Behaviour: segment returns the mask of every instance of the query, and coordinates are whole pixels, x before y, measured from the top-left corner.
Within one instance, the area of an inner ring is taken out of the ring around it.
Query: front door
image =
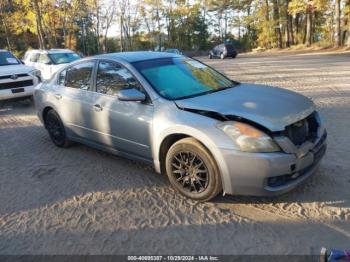
[[[118,100],[117,95],[119,90],[127,88],[136,88],[143,92],[145,92],[140,84],[128,69],[114,62],[104,61],[100,61],[97,67],[95,102],[94,104],[95,108],[93,119],[93,128],[96,132],[96,138],[97,142],[120,151],[148,159],[152,158],[150,146],[150,135],[152,123],[153,111],[153,107],[150,101],[142,102],[136,102],[122,101]]]

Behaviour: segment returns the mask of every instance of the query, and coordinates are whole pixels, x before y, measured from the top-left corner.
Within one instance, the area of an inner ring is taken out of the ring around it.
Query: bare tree
[[[340,10],[340,6],[341,2],[340,0],[336,0],[335,11],[335,41],[334,45],[336,48],[341,46],[341,27]]]
[[[347,0],[346,4],[347,16],[347,39],[346,46],[350,48],[350,0]]]
[[[41,0],[34,0],[32,1],[34,12],[35,12],[36,24],[37,29],[39,46],[41,49],[45,49],[47,45],[47,42],[44,34],[42,18],[42,12],[40,7],[41,1]],[[38,2],[40,1],[40,3]]]
[[[273,0],[273,16],[275,29],[275,33],[277,37],[277,40],[278,48],[282,48],[282,35],[280,25],[280,20],[279,7],[278,2],[277,0]]]
[[[291,15],[290,15],[288,10],[289,8],[289,6],[290,0],[286,0],[285,3],[286,5],[285,10],[285,18],[286,22],[285,27],[285,40],[286,46],[287,48],[294,44],[293,26],[293,19]]]
[[[62,24],[63,28],[62,27],[63,35],[63,39],[64,47],[66,47],[66,39],[67,23],[67,0],[63,0],[63,26]]]
[[[100,51],[100,35],[101,17],[101,9],[100,11],[101,6],[101,2],[98,0],[94,0],[93,3],[95,11],[96,27],[95,25],[96,39],[97,49],[99,53]]]
[[[7,4],[11,4],[9,3],[4,2],[6,1],[1,1],[0,4],[0,16],[1,22],[3,26],[5,32],[6,38],[7,47],[10,51],[12,49],[11,42],[10,44],[9,31],[9,27],[7,23],[7,15],[5,11]]]
[[[306,26],[305,41],[305,45],[308,47],[310,47],[312,43],[312,30],[313,10],[312,1],[309,0],[308,3],[306,13]]]
[[[102,49],[104,53],[108,53],[108,48],[107,43],[109,30],[112,25],[113,22],[116,14],[116,0],[112,0],[114,1],[103,2],[101,5],[101,30],[103,33]]]

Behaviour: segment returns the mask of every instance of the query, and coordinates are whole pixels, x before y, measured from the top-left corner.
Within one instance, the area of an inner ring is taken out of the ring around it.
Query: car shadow
[[[346,189],[346,186],[341,189],[327,185],[329,183],[333,183],[327,178],[332,175],[332,170],[327,170],[327,168],[321,165],[318,170],[313,176],[309,178],[296,188],[288,192],[281,195],[260,197],[236,195],[219,195],[211,201],[214,203],[219,204],[269,204],[273,204],[311,203],[323,203],[341,208],[350,208],[350,191]],[[347,184],[350,188],[350,179]]]
[[[32,114],[35,110],[33,100],[30,98],[15,98],[17,99],[5,100],[0,100],[0,115],[5,114],[9,114],[10,110],[12,115],[24,112],[28,114]]]

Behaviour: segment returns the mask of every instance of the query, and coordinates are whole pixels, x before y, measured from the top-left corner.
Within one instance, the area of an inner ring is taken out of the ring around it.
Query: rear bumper
[[[270,196],[283,194],[293,189],[315,173],[326,151],[327,146],[326,141],[326,132],[324,135],[310,152],[304,156],[299,158],[295,154],[277,153],[246,153],[226,150],[222,150],[223,157],[225,160],[225,164],[229,172],[228,179],[226,176],[227,186],[224,182],[224,190],[226,194],[260,196]]]
[[[227,57],[236,57],[237,56],[237,52],[233,51],[229,52],[226,52],[225,55]]]
[[[4,100],[16,98],[32,96],[34,92],[35,86],[26,86],[28,87],[23,87],[24,91],[24,92],[17,93],[13,93],[12,90],[13,89],[6,89],[0,90],[0,100]],[[15,87],[14,89],[16,89]]]

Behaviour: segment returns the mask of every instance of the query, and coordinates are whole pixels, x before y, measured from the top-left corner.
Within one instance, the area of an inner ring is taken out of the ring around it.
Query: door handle
[[[96,104],[93,106],[95,111],[100,112],[98,111],[102,111],[102,109],[103,109],[101,105],[97,104]]]
[[[62,97],[63,96],[59,94],[55,94],[55,98],[58,100],[60,100]]]

